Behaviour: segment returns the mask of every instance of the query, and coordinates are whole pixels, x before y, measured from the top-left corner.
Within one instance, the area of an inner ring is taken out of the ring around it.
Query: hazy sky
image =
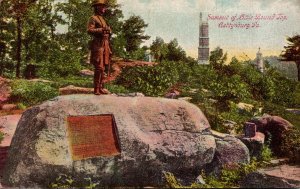
[[[147,45],[151,44],[156,36],[160,36],[167,42],[174,38],[178,39],[179,43],[190,56],[197,58],[197,54],[199,30],[199,12],[205,13],[204,18],[208,20],[210,36],[210,46],[211,50],[218,46],[228,52],[229,56],[236,56],[242,59],[245,52],[250,58],[254,58],[259,46],[264,56],[273,55],[279,55],[286,43],[286,36],[290,36],[297,33],[300,34],[300,0],[117,0],[122,6],[123,12],[126,18],[133,14],[141,16],[149,25],[146,30],[146,34],[150,35],[151,39],[146,42]],[[252,25],[256,20],[261,27],[247,29],[243,28],[220,28],[219,24],[223,21],[223,26],[228,23],[241,25],[248,24]],[[243,14],[250,16],[249,20],[236,20],[231,23],[231,17],[236,15],[238,17]],[[258,20],[254,18],[259,14],[262,16],[275,16],[274,18],[270,17],[271,20]],[[228,16],[228,20],[218,20],[208,19],[208,15],[212,18],[216,16]],[[281,16],[286,16],[285,20],[276,20]]]

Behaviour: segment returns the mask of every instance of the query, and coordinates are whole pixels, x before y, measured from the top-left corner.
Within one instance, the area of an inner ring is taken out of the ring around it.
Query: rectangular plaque
[[[117,134],[117,130],[115,122],[113,115],[109,114],[109,115],[82,116],[70,116],[67,118],[68,124],[68,138],[70,143],[72,155],[73,160],[79,160],[96,157],[103,156],[114,156],[120,154],[120,148],[118,139]]]

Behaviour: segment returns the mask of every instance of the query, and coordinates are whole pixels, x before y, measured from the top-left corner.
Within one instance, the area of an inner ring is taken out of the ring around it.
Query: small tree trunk
[[[21,58],[21,50],[22,40],[21,35],[22,33],[21,18],[19,15],[17,18],[17,45],[16,58],[17,62],[16,69],[16,77],[19,78],[20,78],[20,74]]]

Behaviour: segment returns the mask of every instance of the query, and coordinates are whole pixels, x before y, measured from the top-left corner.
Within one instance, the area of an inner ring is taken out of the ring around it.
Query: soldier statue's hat
[[[99,5],[101,4],[103,5],[107,5],[107,4],[106,0],[93,0],[92,3],[91,7],[92,6]]]

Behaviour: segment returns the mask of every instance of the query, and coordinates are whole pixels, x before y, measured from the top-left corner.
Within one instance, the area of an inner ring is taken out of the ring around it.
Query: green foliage
[[[6,77],[12,78],[13,73],[15,65],[15,63],[11,57],[13,56],[15,52],[11,47],[14,43],[14,39],[15,23],[11,22],[7,22],[7,20],[9,16],[8,10],[11,5],[9,1],[3,1],[1,2],[0,11],[0,75],[4,75]]]
[[[155,37],[157,38],[154,40],[150,46],[151,53],[154,57],[154,59],[158,62],[162,62],[163,60],[170,61],[177,61],[192,62],[195,60],[192,60],[188,57],[187,57],[185,52],[181,46],[179,46],[178,42],[179,41],[175,38],[168,43],[165,43],[163,39],[159,37]]]
[[[122,57],[128,60],[129,56],[127,59],[125,49],[126,41],[124,34],[121,32],[120,34],[116,36],[111,39],[111,44],[113,55],[114,55],[118,57]]]
[[[269,98],[265,100],[270,100],[271,102],[286,106],[291,106],[295,104],[295,100],[294,97],[296,90],[297,83],[295,81],[291,80],[288,79],[276,70],[274,69],[269,69],[266,73],[266,79],[271,80],[268,82],[273,82],[273,91]],[[268,87],[268,85],[264,85],[267,87]]]
[[[124,21],[123,27],[123,31],[126,42],[126,46],[125,47],[127,52],[131,53],[132,52],[138,50],[139,47],[144,41],[149,39],[151,37],[144,34],[144,29],[148,26],[140,16],[133,15],[128,18],[128,19]]]
[[[259,158],[260,161],[263,162],[270,162],[272,158],[273,153],[272,152],[268,145],[264,144],[263,147],[261,154]]]
[[[176,64],[173,62],[165,62],[156,66],[135,67],[129,68],[124,69],[121,74],[117,79],[117,84],[122,85],[132,91],[145,93],[143,94],[151,96],[156,96],[163,95],[166,91],[168,89],[174,84],[178,81],[179,76],[178,72],[174,66]]]
[[[21,110],[25,110],[27,107],[22,103],[18,103],[17,106],[17,108]]]
[[[0,131],[0,145],[3,140],[5,135],[4,133]]]
[[[71,1],[57,3],[56,8],[57,6],[56,11],[61,14],[63,13],[66,17],[64,25],[65,26],[67,27],[67,32],[61,35],[62,39],[64,40],[60,41],[66,43],[61,45],[67,45],[67,48],[75,47],[77,53],[81,53],[85,54],[87,51],[87,45],[88,41],[90,38],[86,31],[87,23],[90,16],[94,14],[89,1],[73,0],[69,0]]]
[[[294,95],[293,99],[294,97],[294,107],[296,108],[300,108],[300,83],[298,83],[295,90],[293,95]]]
[[[236,101],[236,102],[244,100],[250,97],[250,94],[247,85],[242,81],[241,76],[237,75],[234,75],[234,76],[222,78],[223,79],[220,78],[216,81],[212,81],[211,84],[210,88],[214,95],[214,99],[218,100],[221,104],[221,102],[227,103],[229,99],[230,100]]]
[[[146,54],[147,47],[144,46],[143,48],[140,48],[135,51],[130,52],[128,55],[128,59],[136,60],[140,60],[144,61],[145,57],[145,52]]]
[[[162,62],[163,59],[165,59],[168,52],[168,48],[167,45],[162,38],[158,37],[156,37],[156,38],[152,43],[150,47],[151,53],[154,57],[155,60],[159,62]]]
[[[180,47],[176,38],[172,40],[168,43],[167,44],[167,48],[168,50],[166,55],[166,59],[170,61],[184,61],[186,58],[186,54],[184,50]]]
[[[283,141],[281,146],[281,150],[286,154],[287,154],[290,160],[291,161],[295,163],[300,164],[300,129],[298,128],[294,128],[290,130],[285,132],[283,137]]]
[[[168,172],[164,173],[166,179],[167,185],[171,188],[228,188],[239,187],[239,182],[248,174],[257,170],[259,163],[254,157],[249,164],[243,164],[237,165],[232,168],[228,167],[224,167],[221,171],[220,175],[218,176],[212,175],[214,174],[206,175],[203,170],[201,174],[201,175],[205,182],[205,184],[193,183],[189,186],[183,186],[176,178],[172,173]]]
[[[227,53],[224,54],[222,49],[219,47],[218,47],[213,51],[211,51],[209,59],[210,64],[217,72],[221,73],[224,71],[222,70],[227,59]]]
[[[201,184],[193,183],[192,182],[191,186],[183,186],[176,178],[172,173],[168,172],[164,172],[164,174],[168,187],[173,188],[203,188],[200,186],[202,186]]]
[[[52,188],[60,188],[58,189],[65,188],[80,188],[91,189],[96,188],[99,186],[99,182],[93,182],[91,178],[86,178],[77,180],[73,178],[70,176],[63,174],[59,175],[55,180],[55,181],[50,183],[49,187]]]
[[[78,86],[76,87],[81,87],[92,88],[93,86],[93,81],[92,77],[74,76],[70,77],[64,78],[54,78],[54,83],[51,85],[57,88],[65,87],[71,85]]]
[[[212,85],[212,90],[214,90],[218,100],[224,102],[230,99],[236,101],[244,100],[252,98],[255,100],[265,100],[283,105],[291,105],[295,104],[294,99],[294,93],[296,89],[296,83],[288,79],[274,69],[270,68],[263,74],[256,69],[252,63],[246,61],[244,62],[239,62],[236,58],[232,58],[232,59],[229,65],[226,65],[225,62],[227,58],[226,53],[224,54],[222,48],[217,48],[211,52],[210,61],[213,70],[215,70],[216,74],[219,79],[211,81]],[[237,89],[234,88],[236,85]]]
[[[107,89],[112,93],[118,94],[119,93],[129,93],[129,90],[128,90],[124,87],[120,85],[110,84],[105,84],[105,88]]]
[[[297,65],[298,73],[298,81],[300,81],[300,35],[295,35],[291,37],[289,37],[287,38],[288,44],[287,46],[284,46],[285,50],[283,54],[282,55],[283,58],[288,61],[295,61],[296,65]]]
[[[59,94],[57,89],[52,87],[49,83],[36,82],[32,82],[24,80],[14,80],[11,84],[12,92],[11,96],[14,101],[22,103],[26,106],[28,106],[35,105],[44,101],[55,97]]]
[[[238,187],[239,185],[239,181],[240,181],[248,174],[257,170],[259,162],[254,158],[253,158],[249,164],[240,164],[233,168],[223,168],[219,177],[217,177],[213,175],[206,176],[202,174],[202,175],[208,186],[216,188],[227,188]]]
[[[50,78],[50,79],[54,78],[65,77],[69,77],[75,75],[77,75],[82,68],[81,63],[81,55],[76,52],[75,50],[71,49],[64,49],[60,50],[56,49],[53,49],[52,51],[51,49],[49,61],[43,63],[40,67],[38,73],[39,76],[45,78]]]
[[[264,102],[263,105],[263,112],[267,113],[271,115],[279,115],[283,118],[287,120],[293,124],[296,128],[300,128],[300,116],[298,115],[287,111],[285,107],[281,105],[276,104],[269,102]]]

